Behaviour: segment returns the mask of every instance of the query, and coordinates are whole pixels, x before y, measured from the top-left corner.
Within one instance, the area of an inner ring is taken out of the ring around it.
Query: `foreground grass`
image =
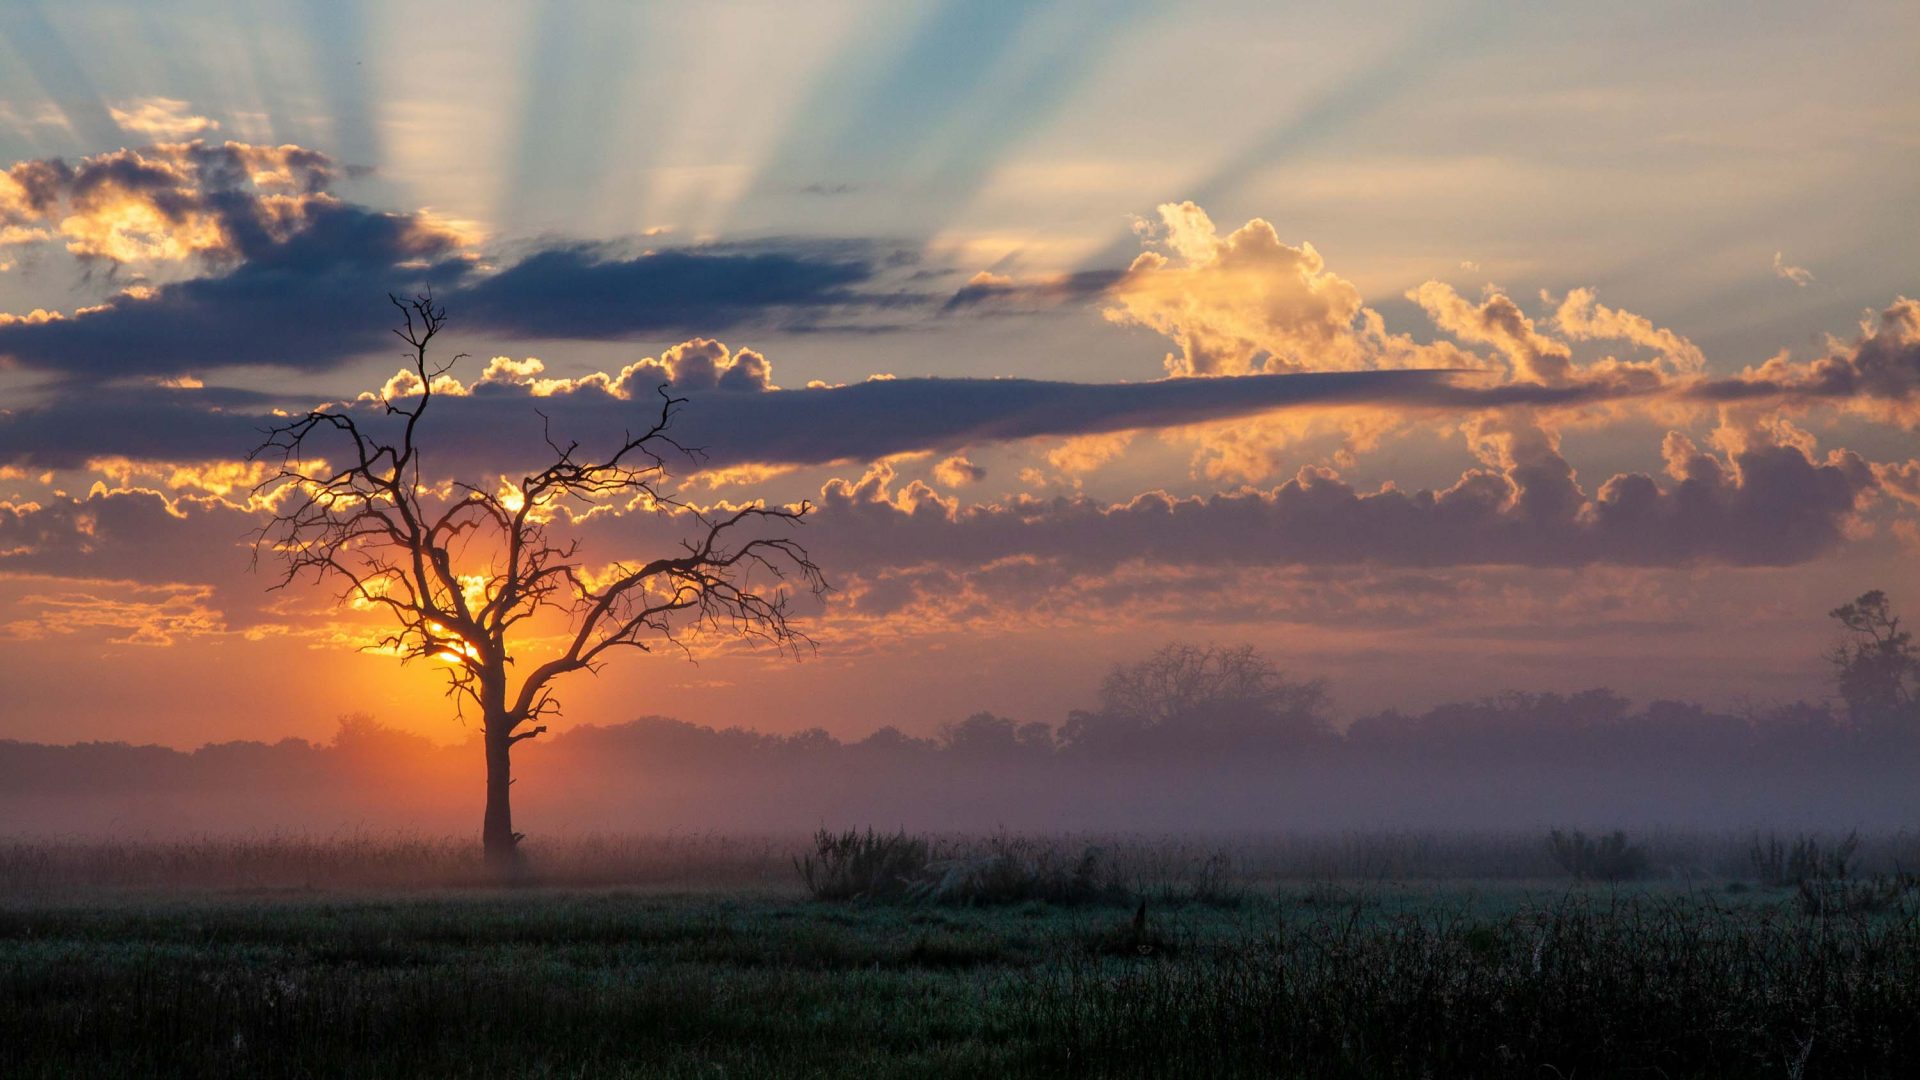
[[[1293,886],[1228,903],[1155,908],[1141,932],[1125,907],[968,909],[824,904],[776,895],[517,890],[368,895],[108,894],[85,900],[16,899],[0,910],[0,1075],[413,1076],[974,1076],[1007,1074],[1345,1076],[1896,1076],[1920,1053],[1920,924],[1910,912],[1808,920],[1781,893],[1442,887],[1350,887]]]

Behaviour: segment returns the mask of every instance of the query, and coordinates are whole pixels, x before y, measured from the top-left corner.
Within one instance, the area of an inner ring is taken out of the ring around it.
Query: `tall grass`
[[[1071,958],[1032,969],[1016,980],[1012,1000],[1049,1066],[1092,1075],[1407,1076],[1894,1076],[1920,1048],[1920,920],[1853,917],[1810,921],[1776,913],[1739,913],[1700,902],[1572,899],[1493,922],[1407,914],[1369,921],[1352,909],[1289,922],[1253,939],[1218,943],[1194,961],[1118,963]]]
[[[1242,1076],[1317,1077],[1902,1076],[1920,1051],[1920,921],[1910,911],[1803,918],[1781,893],[1767,901],[1642,888],[1498,897],[1442,888],[1402,893],[1368,887],[1318,899],[1260,896],[1234,908],[937,907],[821,905],[800,899],[513,890],[455,896],[153,899],[0,907],[0,1074],[8,1077],[144,1075],[247,1076]]]

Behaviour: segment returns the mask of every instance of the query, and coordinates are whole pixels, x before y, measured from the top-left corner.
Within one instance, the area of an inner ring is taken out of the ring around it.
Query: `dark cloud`
[[[1127,270],[1098,269],[1081,271],[1049,279],[1023,281],[986,272],[977,274],[951,296],[942,307],[945,312],[984,307],[992,310],[1017,311],[1053,307],[1106,297],[1114,286],[1127,276]]]
[[[307,369],[325,368],[386,343],[392,320],[384,295],[457,280],[469,272],[452,236],[414,216],[373,212],[331,201],[311,209],[305,227],[283,239],[241,233],[235,241],[245,260],[230,272],[117,295],[101,305],[65,318],[0,322],[0,354],[28,367],[84,378],[194,373],[229,365],[254,364]]]
[[[542,250],[448,298],[468,324],[527,337],[604,340],[665,331],[717,331],[744,325],[763,326],[807,321],[835,308],[871,305],[880,299],[855,289],[873,282],[886,266],[873,253],[834,242],[760,251],[726,247],[664,249],[628,256],[605,244],[579,244]]]
[[[765,359],[743,349],[722,366],[710,343],[693,342],[670,351],[677,382],[710,380],[715,390],[695,393],[674,422],[675,437],[704,450],[706,464],[816,464],[1043,436],[1062,436],[1172,426],[1306,405],[1425,402],[1446,393],[1443,373],[1410,371],[1352,372],[1171,380],[1133,384],[1087,384],[1015,379],[884,379],[846,386],[750,393],[726,392],[765,384]],[[59,466],[110,455],[176,460],[237,457],[258,442],[257,430],[277,422],[266,410],[213,401],[205,392],[158,390],[91,397],[72,393],[50,404],[0,413],[0,462]],[[469,396],[437,396],[431,426],[443,458],[469,468],[522,468],[523,454],[543,451],[541,412],[558,432],[588,447],[617,439],[656,417],[660,405],[644,374],[664,371],[661,362],[643,363],[623,375],[625,398],[608,391],[609,379],[584,381],[571,392],[535,398],[525,383],[480,381]],[[382,423],[378,405],[352,406],[371,425]]]
[[[16,504],[0,501],[0,573],[45,575],[74,581],[121,582],[150,587],[187,584],[204,587],[206,598],[216,604],[226,625],[235,628],[259,623],[276,600],[266,589],[274,582],[270,574],[252,573],[251,543],[262,521],[246,510],[217,498],[191,495],[168,498],[150,490],[96,490],[83,497],[52,496],[35,503]]]
[[[245,455],[277,420],[261,395],[218,389],[101,388],[68,394],[48,404],[0,410],[0,462],[44,468],[77,468],[92,458],[112,456],[165,461],[231,460]]]
[[[0,316],[0,360],[78,378],[196,373],[239,363],[323,370],[383,343],[390,318],[384,295],[433,287],[463,325],[523,338],[614,340],[658,332],[710,333],[741,326],[804,329],[857,318],[861,312],[930,302],[906,287],[919,258],[895,246],[850,240],[770,240],[753,245],[714,244],[639,251],[612,244],[565,243],[537,249],[487,275],[468,237],[424,214],[382,213],[341,200],[330,190],[347,171],[319,152],[292,146],[211,145],[198,141],[116,151],[69,162],[58,158],[22,162],[0,173],[0,225],[56,229],[70,254],[113,275],[124,265],[170,264],[189,267],[198,276],[130,290],[68,315]]]

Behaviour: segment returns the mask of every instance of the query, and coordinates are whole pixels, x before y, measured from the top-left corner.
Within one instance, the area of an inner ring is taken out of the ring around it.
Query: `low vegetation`
[[[1920,919],[1910,907],[1801,916],[1782,890],[1740,894],[1666,886],[1461,884],[1322,884],[1251,890],[1236,906],[1026,902],[988,905],[824,903],[797,894],[528,888],[404,893],[106,893],[0,905],[0,1002],[11,1035],[0,1043],[0,1075],[395,1076],[1395,1076],[1898,1076],[1920,1052]]]
[[[1897,868],[1915,863],[1915,837],[1809,838],[1805,851],[1846,852],[1846,876],[1812,876],[1797,884],[1758,882],[1749,836],[1541,837],[1398,834],[1224,838],[953,836],[858,831],[795,839],[708,836],[587,838],[533,847],[530,878],[514,888],[487,886],[477,851],[459,842],[395,839],[205,841],[164,846],[0,843],[0,1003],[11,1035],[0,1043],[0,1075],[399,1076],[979,1076],[1898,1076],[1920,1052],[1920,888]],[[1623,860],[1645,867],[1639,883],[1607,875]],[[1554,860],[1561,849],[1587,869],[1576,883]]]
[[[1750,862],[1760,883],[1774,887],[1797,886],[1808,881],[1847,880],[1852,862],[1859,849],[1860,839],[1857,832],[1851,832],[1843,840],[1825,845],[1819,836],[1801,835],[1788,842],[1782,841],[1778,835],[1770,832],[1763,841],[1756,833],[1750,851]]]
[[[814,899],[973,905],[1036,902],[1067,905],[1126,900],[1129,893],[1100,847],[1086,845],[1074,855],[1054,842],[1000,833],[982,840],[960,838],[938,842],[901,832],[891,834],[851,831],[836,833],[823,829],[816,833],[812,852],[793,861],[808,892]]]
[[[1644,849],[1629,842],[1624,832],[1616,831],[1594,839],[1577,830],[1568,833],[1553,829],[1548,838],[1548,846],[1556,864],[1579,881],[1597,881],[1616,882],[1637,880],[1648,871],[1649,859]]]

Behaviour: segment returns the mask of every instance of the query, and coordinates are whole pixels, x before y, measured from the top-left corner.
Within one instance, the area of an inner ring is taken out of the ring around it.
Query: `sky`
[[[0,21],[0,739],[160,742],[323,737],[349,712],[448,741],[465,737],[434,666],[367,651],[378,619],[318,587],[275,590],[249,539],[274,512],[252,451],[266,426],[321,406],[359,416],[411,399],[387,296],[431,290],[450,318],[428,435],[439,477],[490,486],[540,467],[541,425],[591,445],[648,418],[660,383],[689,399],[673,430],[707,456],[675,464],[669,488],[695,507],[809,503],[803,539],[834,589],[799,612],[817,646],[798,661],[715,634],[578,677],[563,690],[570,723],[648,715],[857,737],[886,723],[921,732],[980,709],[1050,723],[1087,704],[1103,671],[1171,640],[1250,642],[1300,676],[1326,676],[1344,716],[1526,688],[1761,703],[1826,697],[1827,610],[1873,587],[1920,609],[1920,67],[1920,10],[1908,3],[1474,4],[1052,3],[131,3],[7,1]],[[562,522],[596,559],[671,550],[686,520],[618,505]]]

